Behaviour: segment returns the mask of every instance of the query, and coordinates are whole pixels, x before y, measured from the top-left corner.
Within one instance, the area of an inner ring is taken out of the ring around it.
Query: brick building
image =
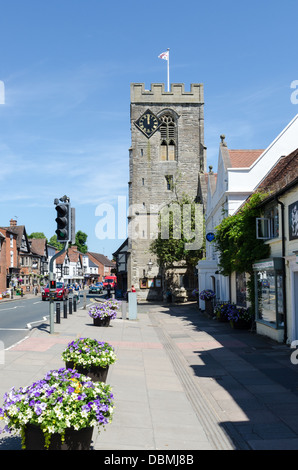
[[[97,253],[93,252],[87,252],[87,254],[90,260],[97,266],[98,266],[98,275],[97,280],[102,283],[104,276],[105,276],[113,274],[115,271],[116,266],[115,262],[110,260],[105,256],[102,254]]]
[[[18,262],[17,249],[17,235],[11,231],[10,232],[9,228],[0,227],[0,292],[2,293],[6,291],[13,283],[17,283],[17,279],[19,274]]]

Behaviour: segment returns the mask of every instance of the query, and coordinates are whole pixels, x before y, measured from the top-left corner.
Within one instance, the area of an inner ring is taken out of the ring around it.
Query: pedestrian
[[[80,287],[78,283],[76,283],[75,288],[75,292],[77,299],[77,303],[81,302],[80,301],[80,296],[79,291],[80,293]]]
[[[131,288],[131,292],[136,292],[135,287],[134,289],[134,285],[132,285]]]
[[[110,298],[111,296],[111,286],[108,282],[107,289],[107,298]]]

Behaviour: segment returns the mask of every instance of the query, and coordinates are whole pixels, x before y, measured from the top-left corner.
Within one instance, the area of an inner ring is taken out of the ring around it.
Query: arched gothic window
[[[160,161],[174,161],[176,158],[176,127],[174,118],[170,114],[165,114],[160,117],[162,123],[160,129],[160,134],[161,138],[160,143]]]

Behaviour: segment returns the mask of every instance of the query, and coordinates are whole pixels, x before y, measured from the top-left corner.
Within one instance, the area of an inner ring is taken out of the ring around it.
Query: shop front
[[[285,282],[284,259],[279,257],[259,261],[253,265],[255,281],[256,309],[256,330],[258,334],[270,337],[276,341],[283,342],[284,336],[286,318],[285,295]]]

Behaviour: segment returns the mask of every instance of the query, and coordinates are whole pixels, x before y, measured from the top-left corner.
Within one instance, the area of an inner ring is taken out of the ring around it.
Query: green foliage
[[[202,255],[204,247],[203,245],[196,249],[189,249],[188,244],[193,243],[196,239],[193,232],[198,230],[198,217],[196,220],[196,209],[198,215],[198,204],[191,200],[187,195],[183,195],[181,199],[173,202],[164,208],[159,215],[159,230],[158,237],[150,244],[150,252],[156,255],[161,266],[171,266],[174,262],[178,262],[184,260],[188,266],[195,266]],[[202,235],[202,240],[204,240],[204,219],[202,215],[199,229]],[[166,237],[162,230],[164,226],[168,227],[168,232]],[[184,215],[184,211],[189,211],[189,217]],[[175,212],[181,216],[175,216]]]
[[[256,261],[270,256],[270,246],[264,243],[264,241],[256,238],[256,218],[261,215],[260,203],[267,195],[260,192],[252,195],[242,208],[236,214],[226,217],[216,228],[215,241],[216,249],[219,253],[219,266],[221,274],[225,275],[229,275],[233,272],[245,272],[250,274],[250,279],[247,284],[249,299],[253,306],[255,301],[253,272],[252,265]]]
[[[75,237],[75,243],[77,247],[79,252],[84,253],[85,253],[88,251],[88,247],[86,243],[88,235],[85,233],[79,230],[76,234]]]
[[[62,244],[57,241],[57,235],[53,235],[50,239],[49,241],[49,245],[50,245],[54,247],[58,250],[59,250],[59,251],[63,249],[63,244]]]
[[[28,239],[46,239],[46,237],[43,232],[35,232],[31,233],[28,237]]]
[[[75,244],[77,247],[79,252],[84,253],[88,252],[88,246],[86,245],[86,241],[88,236],[87,234],[81,231],[76,232],[75,240]],[[53,235],[49,240],[49,244],[55,247],[59,251],[63,249],[64,244],[59,243],[57,240],[57,235]],[[71,243],[69,243],[69,246],[71,246]]]
[[[256,217],[260,216],[261,211],[259,205],[266,195],[257,193],[251,196],[251,197],[239,212],[222,220],[221,224],[216,227],[215,241],[216,249],[219,253],[219,266],[223,275],[228,275],[235,271],[252,273],[252,264],[257,260],[268,257],[270,253],[270,247],[264,243],[264,241],[256,238]]]

